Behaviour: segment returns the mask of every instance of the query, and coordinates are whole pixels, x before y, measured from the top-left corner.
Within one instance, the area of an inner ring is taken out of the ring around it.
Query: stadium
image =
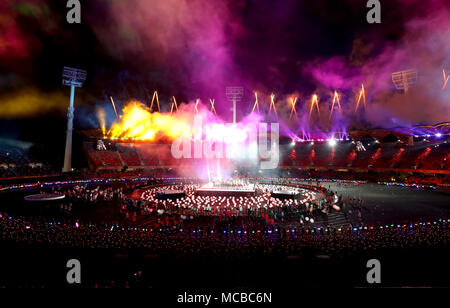
[[[3,241],[12,245],[35,245],[56,250],[70,247],[74,249],[92,248],[109,251],[106,260],[119,258],[112,251],[125,251],[122,257],[128,259],[129,249],[142,249],[142,254],[154,256],[149,261],[144,256],[142,264],[172,260],[167,254],[182,254],[191,262],[201,262],[216,254],[224,256],[223,262],[233,263],[244,258],[290,258],[299,262],[310,262],[310,258],[333,260],[349,253],[351,258],[360,258],[361,251],[381,251],[393,245],[401,250],[408,248],[414,251],[429,247],[444,247],[448,239],[449,209],[449,123],[442,123],[435,126],[411,128],[410,133],[398,133],[394,130],[372,130],[351,132],[343,139],[294,139],[286,134],[279,137],[279,165],[273,169],[260,169],[253,159],[238,157],[219,159],[176,159],[171,154],[171,144],[149,140],[120,140],[104,137],[101,128],[79,132],[84,138],[77,153],[85,158],[86,168],[81,172],[61,173],[44,163],[33,161],[22,148],[12,146],[3,154],[2,199],[1,213]],[[124,276],[122,283],[130,283],[131,278]],[[427,244],[416,245],[418,238]],[[139,284],[152,283],[142,278]],[[97,280],[107,286],[111,281]],[[358,252],[350,253],[356,247]]]
[[[215,64],[229,59],[200,46],[206,62],[196,63],[195,70],[209,65],[220,71],[200,69],[206,79],[192,81],[180,70],[174,75],[165,59],[151,59],[157,79],[143,80],[97,63],[85,54],[68,67],[60,57],[45,85],[61,77],[64,97],[60,112],[50,116],[39,111],[20,119],[21,113],[8,105],[20,106],[20,95],[0,100],[0,116],[5,132],[0,139],[0,242],[7,252],[0,257],[3,264],[13,264],[0,278],[0,287],[72,287],[65,281],[66,261],[77,258],[89,271],[83,277],[82,287],[156,287],[180,289],[184,287],[277,288],[281,280],[291,287],[368,287],[366,262],[371,259],[382,260],[384,286],[449,286],[450,268],[444,265],[450,254],[450,139],[448,69],[444,57],[450,46],[447,38],[437,35],[443,42],[442,56],[432,60],[380,62],[382,51],[373,51],[376,63],[368,62],[358,68],[329,64],[336,59],[332,54],[322,62],[306,53],[303,57],[312,60],[301,68],[314,77],[314,85],[301,87],[289,82],[297,73],[269,71],[283,80],[273,86],[264,74],[234,78]],[[118,51],[99,51],[97,46],[116,46],[109,38],[90,47],[118,66],[123,64],[116,53],[123,52],[131,63],[133,52],[124,47]],[[124,39],[141,35],[142,27],[126,23],[134,32]],[[93,36],[106,30],[90,20]],[[168,52],[155,41],[147,48]],[[46,105],[37,98],[33,102],[45,111]],[[58,95],[43,99],[58,101]],[[216,8],[225,12],[237,8]],[[35,260],[26,266],[30,254]],[[146,18],[157,18],[147,11]]]

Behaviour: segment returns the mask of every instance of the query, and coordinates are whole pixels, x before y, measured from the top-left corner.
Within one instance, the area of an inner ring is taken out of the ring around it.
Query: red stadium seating
[[[446,143],[435,143],[425,142],[410,146],[401,143],[379,144],[367,146],[365,150],[357,151],[355,143],[339,143],[334,147],[330,147],[326,142],[317,144],[305,143],[300,143],[281,151],[280,167],[285,168],[293,167],[318,168],[346,168],[388,170],[417,170],[438,171],[449,170],[450,146]],[[170,144],[116,144],[114,148],[106,151],[96,151],[92,144],[87,145],[86,153],[94,169],[111,168],[119,168],[125,165],[136,168],[175,167],[181,164],[195,165],[195,161],[181,161],[172,157],[170,150]]]

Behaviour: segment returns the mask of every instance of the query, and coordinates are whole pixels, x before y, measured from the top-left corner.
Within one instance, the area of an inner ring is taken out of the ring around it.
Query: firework
[[[315,93],[312,97],[311,103],[310,107],[309,118],[311,118],[312,112],[314,108],[314,106],[316,106],[317,112],[320,117],[320,112],[318,102],[318,97]]]
[[[332,102],[332,106],[330,114],[330,119],[331,119],[334,109],[335,104],[337,101],[337,105],[339,109],[340,111],[341,109],[341,108],[339,96],[336,90],[334,93],[333,101]]]
[[[172,98],[171,108],[170,106],[170,111],[172,114],[175,106],[175,110],[178,111],[178,108],[176,100],[174,96]]]
[[[255,109],[256,108],[259,113],[259,106],[257,92],[254,92],[255,98],[255,102],[253,107],[252,112],[253,113]]]
[[[123,109],[123,115],[119,122],[114,123],[111,128],[108,136],[113,139],[151,140],[154,140],[159,134],[170,139],[174,139],[184,135],[191,136],[192,132],[192,129],[189,118],[185,115],[181,114],[164,114],[157,112],[153,112],[143,104],[137,101],[131,101]]]
[[[294,113],[297,117],[297,114],[295,106],[297,102],[298,97],[291,97],[290,99],[291,105],[291,107],[290,120],[292,117]]]
[[[275,94],[272,93],[270,97],[271,99],[270,105],[269,108],[269,114],[273,107],[273,110],[276,116],[277,114],[274,98],[275,100]]]
[[[217,115],[216,110],[214,106],[215,102],[215,99],[209,99],[211,106],[211,113],[215,113],[213,114]]]
[[[152,98],[151,102],[150,111],[153,111],[153,105],[156,98],[157,105],[158,111],[159,113],[160,111],[160,107],[159,100],[158,96],[157,91],[155,91]]]
[[[112,97],[113,96],[110,96],[110,100],[112,104],[116,117],[117,120],[119,118],[118,115],[114,101]]]
[[[364,108],[366,108],[366,101],[364,85],[362,83],[362,85],[359,95],[356,105],[355,109],[355,113],[357,111],[360,104],[362,98],[363,102]]]
[[[445,71],[445,69],[443,69],[443,73],[444,83],[442,87],[442,90],[445,90],[447,86],[450,76],[450,75],[447,75]]]
[[[198,109],[198,105],[200,101],[200,99],[196,99],[195,105],[194,108],[196,114],[200,113],[199,112]]]

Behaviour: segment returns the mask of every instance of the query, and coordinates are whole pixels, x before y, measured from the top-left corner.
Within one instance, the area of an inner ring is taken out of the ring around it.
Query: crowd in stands
[[[0,146],[0,178],[6,178],[24,176],[32,176],[47,175],[57,173],[54,167],[47,163],[42,162],[35,159],[29,155],[28,151],[17,146],[14,146],[2,144]]]
[[[54,174],[58,172],[53,167],[48,164],[44,164],[39,162],[32,162],[23,164],[9,163],[0,163],[0,178],[9,178],[27,176],[38,176]]]
[[[408,184],[430,185],[437,186],[450,186],[450,176],[439,175],[433,176],[428,176],[421,174],[415,174],[404,179],[404,182]]]
[[[306,170],[285,168],[280,176],[287,178],[291,178],[293,177],[312,180],[310,181],[319,180],[323,181],[332,180],[361,181],[365,182],[369,181],[374,183],[393,182],[424,185],[439,186],[448,186],[450,183],[450,176],[446,174],[407,173],[381,172],[355,172],[323,170]]]
[[[281,155],[280,168],[295,168],[299,167],[308,168],[338,169],[401,170],[407,169],[411,171],[435,170],[441,172],[450,171],[450,146],[447,142],[439,141],[420,141],[410,146],[400,142],[386,143],[374,143],[364,144],[364,150],[358,149],[354,143],[350,142],[339,143],[334,147],[330,147],[327,142],[316,142],[313,146],[309,143],[298,143],[293,146],[280,146]],[[105,150],[98,150],[93,143],[85,142],[83,146],[84,152],[92,169],[121,169],[125,167],[136,169],[162,167],[179,167],[180,161],[173,158],[170,153],[170,144],[119,144],[109,143]],[[29,149],[19,146],[15,146],[10,143],[0,145],[0,178],[28,176],[38,176],[55,174],[60,172],[60,166],[55,166],[48,162],[37,159],[31,155]],[[432,183],[439,185],[440,180]],[[423,182],[429,184],[429,178]]]
[[[145,248],[154,253],[160,254],[169,253],[183,257],[193,257],[198,254],[211,254],[216,257],[227,256],[241,257],[262,252],[266,254],[277,253],[287,255],[300,254],[304,248],[313,248],[316,253],[332,256],[343,256],[353,251],[376,250],[380,248],[423,247],[442,245],[448,245],[450,238],[450,222],[445,220],[432,221],[399,225],[338,228],[325,227],[319,228],[288,228],[268,227],[254,230],[248,227],[234,227],[213,229],[205,227],[199,228],[184,228],[175,226],[154,228],[126,227],[115,224],[85,224],[58,222],[42,217],[33,218],[20,216],[12,217],[0,212],[0,232],[3,241],[9,241],[34,245],[49,245],[53,247],[108,248]]]
[[[450,149],[448,143],[434,144],[419,144],[412,146],[401,144],[377,144],[367,147],[365,151],[357,151],[352,143],[339,145],[335,147],[331,147],[326,143],[317,143],[313,146],[306,144],[297,144],[292,148],[280,150],[283,158],[280,162],[280,168],[327,168],[391,170],[401,170],[405,169],[418,171],[425,170],[449,171]],[[176,167],[181,162],[171,157],[169,145],[162,149],[160,144],[152,150],[146,145],[122,145],[110,146],[105,150],[97,150],[92,144],[84,146],[85,152],[92,169],[121,169],[125,167],[136,169],[162,167]],[[16,147],[1,146],[0,151],[0,178],[27,176],[35,176],[55,174],[60,172],[60,168],[33,158],[26,151]]]

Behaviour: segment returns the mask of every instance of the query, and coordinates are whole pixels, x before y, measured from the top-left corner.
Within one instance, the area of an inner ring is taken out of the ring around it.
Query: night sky
[[[247,112],[253,104],[253,91],[259,92],[263,104],[267,104],[270,93],[276,93],[281,116],[289,110],[285,102],[290,95],[299,95],[299,108],[306,107],[312,94],[317,92],[321,98],[321,108],[328,109],[334,89],[342,93],[342,105],[349,110],[354,109],[355,97],[363,82],[367,92],[368,105],[363,125],[369,127],[433,124],[449,120],[450,89],[442,90],[443,69],[450,73],[450,0],[381,0],[382,24],[369,24],[366,20],[366,0],[279,0],[216,1],[192,0],[131,0],[123,1],[101,0],[81,1],[81,24],[67,24],[65,1],[19,0],[2,0],[0,5],[0,136],[38,142],[57,137],[63,139],[65,124],[64,118],[69,99],[69,88],[61,85],[62,66],[71,66],[87,70],[88,77],[84,86],[76,94],[76,128],[98,127],[96,111],[99,106],[105,106],[111,122],[113,113],[107,97],[113,96],[120,107],[133,98],[148,103],[153,91],[157,90],[164,110],[169,110],[168,98],[175,95],[178,101],[188,103],[200,97],[205,103],[211,97],[216,98],[216,108],[220,114],[228,114],[230,105],[225,96],[225,86],[244,86],[245,96],[240,111]],[[407,97],[393,88],[390,73],[413,68],[419,72],[419,81]],[[356,121],[348,115],[341,119],[347,126]]]

